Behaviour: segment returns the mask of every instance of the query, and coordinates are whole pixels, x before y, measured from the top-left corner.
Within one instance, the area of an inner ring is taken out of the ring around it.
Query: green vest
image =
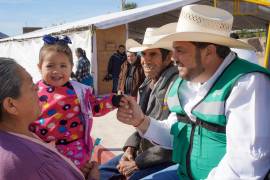
[[[171,133],[174,137],[173,144],[173,161],[177,162],[179,165],[178,171],[179,179],[205,179],[213,168],[216,167],[224,155],[226,150],[226,128],[227,120],[225,114],[225,103],[236,81],[243,75],[253,72],[260,72],[270,75],[269,71],[259,66],[238,58],[235,58],[230,65],[226,67],[222,74],[218,78],[204,98],[192,109],[192,114],[197,117],[196,122],[192,122],[186,115],[179,101],[179,91],[181,88],[181,84],[184,80],[180,78],[175,81],[168,95],[168,105],[171,112],[177,112],[178,121],[171,127]]]

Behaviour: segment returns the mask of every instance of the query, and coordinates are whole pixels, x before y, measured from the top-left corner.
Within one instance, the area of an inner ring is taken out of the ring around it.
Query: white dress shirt
[[[241,49],[235,48],[231,48],[231,51],[235,51],[233,52],[237,53],[238,57],[246,60],[250,62],[255,64],[259,64],[259,60],[255,51],[251,50]]]
[[[267,75],[260,73],[250,73],[241,77],[236,83],[227,99],[225,107],[225,114],[227,119],[226,132],[226,137],[227,141],[226,152],[224,156],[216,167],[211,170],[207,179],[262,179],[270,168],[270,84],[270,80]],[[203,84],[188,82],[182,84],[180,93],[181,103],[185,111],[191,120],[195,121],[195,117],[191,113],[192,108],[205,96],[217,78],[223,71],[226,66],[228,66],[235,57],[235,55],[232,51],[224,60],[216,72],[208,81]],[[158,121],[151,119],[149,127],[143,136],[154,143],[166,148],[172,149],[172,135],[170,135],[170,128],[177,120],[175,113],[171,113],[166,121]]]

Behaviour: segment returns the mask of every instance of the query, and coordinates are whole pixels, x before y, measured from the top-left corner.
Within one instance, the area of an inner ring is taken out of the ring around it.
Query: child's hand
[[[88,180],[98,180],[100,179],[100,175],[98,167],[99,167],[98,163],[96,161],[92,161],[90,166],[90,170],[88,174]]]
[[[98,163],[94,161],[92,161],[87,163],[86,163],[84,167],[81,170],[83,173],[86,179],[91,180],[99,180],[99,176]]]

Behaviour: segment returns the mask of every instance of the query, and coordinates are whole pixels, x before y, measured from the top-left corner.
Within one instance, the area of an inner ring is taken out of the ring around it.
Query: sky
[[[52,26],[83,19],[114,12],[120,11],[121,4],[121,0],[0,0],[0,32],[4,33],[11,36],[22,34],[22,27],[26,26],[33,27],[50,27]],[[127,0],[127,2],[135,2],[140,7],[157,3],[163,2],[169,0]]]

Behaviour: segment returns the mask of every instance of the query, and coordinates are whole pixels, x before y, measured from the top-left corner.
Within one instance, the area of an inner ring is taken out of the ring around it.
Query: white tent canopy
[[[0,40],[0,42],[3,41],[15,40],[33,38],[42,36],[46,34],[54,34],[66,32],[70,32],[89,27],[94,26],[99,29],[105,29],[113,27],[119,25],[125,24],[149,17],[155,15],[159,14],[179,8],[185,5],[194,3],[200,0],[173,0],[171,1],[165,2],[148,6],[143,7],[109,14],[98,16],[77,21],[43,29],[28,33]]]
[[[54,34],[58,35],[63,34],[67,35],[71,38],[72,42],[70,46],[74,53],[75,48],[80,47],[86,50],[87,57],[91,60],[92,68],[92,72],[94,72],[94,79],[97,79],[96,45],[94,29],[105,29],[120,25],[126,24],[132,22],[143,19],[148,17],[166,12],[174,9],[179,8],[185,5],[197,2],[199,0],[174,0],[170,1],[161,3],[143,7],[130,10],[113,13],[99,16],[64,24],[57,26],[46,28],[28,33],[7,38],[3,39],[0,39],[0,57],[8,57],[16,59],[32,76],[35,82],[39,80],[41,77],[37,67],[39,50],[43,44],[41,37],[47,34]],[[95,80],[94,83],[95,89],[98,88]]]
[[[80,47],[86,50],[87,57],[90,59],[92,66],[92,70],[94,77],[94,86],[97,91],[97,78],[98,74],[97,69],[97,53],[95,29],[106,29],[120,25],[128,24],[128,28],[127,33],[129,37],[139,39],[143,34],[146,27],[151,26],[160,26],[166,23],[177,21],[181,7],[190,4],[196,3],[213,5],[213,1],[203,0],[173,0],[164,2],[130,10],[113,13],[90,18],[43,29],[28,33],[3,39],[0,39],[0,57],[10,57],[16,59],[33,77],[34,81],[38,81],[41,77],[36,65],[38,62],[38,58],[39,50],[43,44],[41,37],[46,34],[60,35],[63,34],[67,35],[71,38],[72,42],[70,46],[74,53],[75,48]],[[257,10],[260,10],[253,16],[236,16],[234,26],[240,28],[249,24],[257,27],[261,24],[265,24],[270,18],[270,8],[258,6]],[[218,1],[222,8],[232,11],[233,0],[229,1]],[[241,22],[246,22],[241,24]]]

